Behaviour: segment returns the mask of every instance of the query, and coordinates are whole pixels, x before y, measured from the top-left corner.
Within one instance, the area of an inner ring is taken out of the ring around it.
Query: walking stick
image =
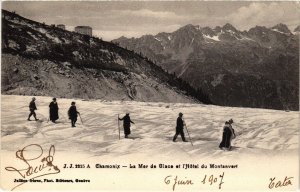
[[[83,125],[82,119],[80,114],[79,112],[79,116],[82,124]]]
[[[238,136],[239,135],[240,135],[246,130],[244,128],[236,124],[235,125],[236,127],[240,129]],[[237,135],[237,134],[236,132],[235,135]]]
[[[192,147],[193,145],[193,144],[187,127],[185,124],[185,127],[187,131]]]
[[[118,127],[119,137],[119,141],[120,139],[120,132],[119,119],[119,113],[118,116],[118,120],[117,118],[118,123]]]

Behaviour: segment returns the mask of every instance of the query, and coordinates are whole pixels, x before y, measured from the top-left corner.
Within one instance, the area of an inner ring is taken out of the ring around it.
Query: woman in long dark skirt
[[[233,121],[231,118],[230,120],[225,122],[225,126],[223,127],[223,131],[222,140],[219,146],[220,149],[227,150],[231,150],[231,144],[232,138],[233,140],[236,136],[233,128],[232,127]]]
[[[58,110],[58,108],[59,110],[58,105],[56,101],[56,98],[53,98],[53,101],[50,103],[49,108],[50,117],[49,117],[52,122],[55,123],[56,120],[59,119]]]

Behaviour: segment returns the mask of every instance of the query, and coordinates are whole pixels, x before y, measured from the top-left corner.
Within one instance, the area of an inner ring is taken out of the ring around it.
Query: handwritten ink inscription
[[[186,178],[184,179],[179,179],[178,176],[172,177],[174,176],[171,175],[167,176],[164,180],[165,184],[169,185],[170,183],[172,186],[173,191],[175,191],[176,186],[181,185],[192,185],[194,184],[192,180]]]
[[[172,186],[172,190],[175,191],[177,185],[178,186],[185,186],[194,185],[194,184],[193,180],[189,179],[188,180],[186,176],[184,179],[182,179],[177,176],[174,176],[170,175],[166,177],[165,176],[164,182],[166,185],[170,185]],[[215,175],[212,175],[208,176],[206,174],[201,182],[203,184],[213,185],[217,183],[218,184],[218,188],[221,189],[223,183],[224,176],[224,172],[218,177],[213,176]]]
[[[16,173],[22,179],[15,179],[14,182],[19,184],[12,188],[13,190],[29,181],[38,183],[43,181],[36,178],[52,174],[56,174],[60,173],[60,169],[55,165],[53,164],[55,152],[55,148],[54,145],[51,145],[48,152],[44,154],[44,150],[40,145],[36,144],[31,144],[16,152],[16,158],[22,161],[24,164],[19,167],[15,167],[11,166],[5,167],[6,172],[7,171]],[[178,186],[191,186],[196,184],[192,179],[185,177],[180,178],[179,176],[168,175],[168,176],[164,178],[164,184],[172,186],[172,190],[175,191]],[[200,180],[203,185],[217,186],[221,190],[224,183],[224,172],[221,174],[216,176],[214,175],[205,175],[202,180]],[[281,180],[275,177],[269,178],[268,188],[271,189],[284,187],[292,185],[292,181],[293,177],[287,177],[287,176]],[[76,164],[75,168],[90,168],[89,164],[85,165],[86,164]],[[71,163],[68,167],[65,163],[64,168],[73,168]],[[54,180],[44,179],[44,182],[54,182]],[[149,167],[142,164],[138,166],[141,168]],[[131,169],[131,163],[130,166]]]
[[[219,177],[220,178],[213,176],[215,175],[210,175],[209,177],[206,175],[205,175],[203,180],[202,181],[203,184],[209,183],[209,185],[212,185],[218,183],[219,189],[221,189],[223,182],[224,184],[223,180],[224,176],[224,171],[221,176],[220,174]]]
[[[55,165],[53,163],[54,160],[55,148],[52,144],[47,154],[44,157],[44,151],[42,147],[40,145],[36,144],[31,144],[16,152],[16,158],[22,160],[24,163],[24,167],[20,168],[9,166],[4,168],[8,171],[14,172],[16,173],[24,179],[34,180],[36,178],[52,174],[56,174],[60,173],[60,169]],[[13,190],[27,182],[22,182],[16,186],[11,190]]]
[[[290,181],[294,178],[292,177],[287,177],[287,176],[283,179],[285,180],[280,181],[282,180],[276,180],[276,177],[270,178],[270,182],[268,187],[271,189],[275,188],[284,187],[290,185],[292,185],[292,181]]]

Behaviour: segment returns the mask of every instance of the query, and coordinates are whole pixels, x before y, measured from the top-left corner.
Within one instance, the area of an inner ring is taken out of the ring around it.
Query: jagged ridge
[[[213,103],[220,105],[268,108],[279,109],[288,109],[299,110],[299,98],[298,100],[299,86],[299,35],[291,33],[287,26],[283,24],[279,24],[273,27],[269,28],[262,26],[257,26],[252,28],[247,31],[239,31],[230,24],[226,24],[222,27],[218,26],[214,28],[187,25],[171,33],[160,33],[154,36],[149,35],[138,38],[125,38],[117,39],[113,41],[121,46],[142,54],[154,60],[158,65],[182,78],[195,88],[199,88],[208,94]]]

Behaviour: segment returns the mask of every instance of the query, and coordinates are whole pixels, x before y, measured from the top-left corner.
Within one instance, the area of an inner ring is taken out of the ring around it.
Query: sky
[[[208,26],[213,28],[216,26],[222,26],[227,23],[231,24],[239,30],[247,30],[258,25],[261,26],[271,27],[279,23],[284,23],[293,31],[300,23],[300,2],[280,2],[226,1],[50,1],[40,1],[36,2],[32,1],[4,1],[2,4],[2,9],[13,11],[24,17],[40,22],[44,22],[47,24],[65,24],[68,30],[73,31],[75,26],[82,25],[86,25],[93,28],[93,35],[100,37],[108,41],[118,38],[122,36],[129,37],[139,37],[143,35],[150,34],[154,35],[160,32],[172,32],[188,24],[198,25],[202,27]]]

